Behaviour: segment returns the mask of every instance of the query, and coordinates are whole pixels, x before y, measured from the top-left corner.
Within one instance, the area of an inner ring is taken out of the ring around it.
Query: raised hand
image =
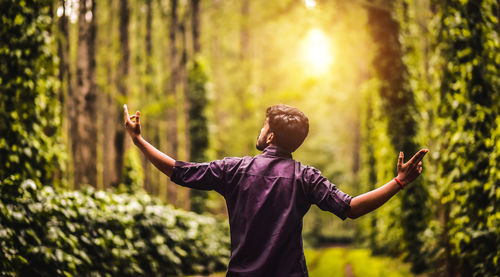
[[[131,137],[134,141],[140,137],[141,135],[140,116],[140,112],[136,110],[136,114],[131,116],[129,115],[127,106],[125,103],[123,107],[124,109],[124,116],[125,122],[124,120],[124,125],[127,131]]]
[[[423,167],[422,160],[425,155],[429,150],[427,149],[423,149],[418,152],[406,163],[404,163],[404,153],[400,152],[397,165],[397,170],[398,174],[397,178],[405,185],[413,181],[422,173]]]

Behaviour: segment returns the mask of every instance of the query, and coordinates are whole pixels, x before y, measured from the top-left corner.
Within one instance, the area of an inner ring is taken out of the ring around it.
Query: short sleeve
[[[207,163],[196,163],[176,161],[170,179],[177,184],[186,187],[202,190],[214,190],[223,195],[223,187],[224,171],[225,167],[224,160],[217,160]]]
[[[311,167],[307,167],[304,172],[303,179],[306,193],[311,204],[316,204],[321,210],[328,211],[336,215],[343,220],[346,219],[345,213],[350,209],[350,204],[352,197],[338,189],[335,185],[329,182],[328,179],[321,175],[320,171]]]

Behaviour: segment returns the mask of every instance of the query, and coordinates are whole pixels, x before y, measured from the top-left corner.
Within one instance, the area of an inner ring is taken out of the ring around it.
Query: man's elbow
[[[350,219],[355,219],[361,216],[360,214],[356,213],[352,210],[352,206],[350,209],[345,212],[345,216]]]

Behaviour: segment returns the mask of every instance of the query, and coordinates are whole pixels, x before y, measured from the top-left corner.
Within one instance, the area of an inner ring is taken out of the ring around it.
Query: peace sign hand
[[[422,149],[413,156],[407,163],[403,163],[404,161],[404,153],[401,151],[398,160],[397,169],[398,175],[397,177],[405,186],[413,181],[422,173],[423,167],[422,160],[425,155],[429,150],[427,149]]]
[[[140,112],[138,111],[137,110],[135,115],[129,116],[128,109],[126,104],[125,103],[123,107],[124,109],[124,117],[125,121],[124,122],[124,126],[134,142],[141,136],[140,116]]]

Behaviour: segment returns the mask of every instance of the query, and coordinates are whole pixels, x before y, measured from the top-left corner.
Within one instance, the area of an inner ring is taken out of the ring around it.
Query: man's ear
[[[275,138],[275,136],[274,132],[269,132],[266,139],[266,144],[269,144],[273,142]]]

